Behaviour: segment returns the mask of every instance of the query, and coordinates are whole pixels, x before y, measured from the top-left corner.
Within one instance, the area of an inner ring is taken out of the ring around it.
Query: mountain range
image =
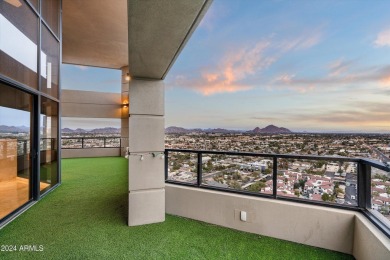
[[[30,131],[30,128],[25,126],[12,126],[0,125],[0,132],[5,133],[26,133]]]
[[[170,134],[177,134],[200,133],[217,133],[228,134],[241,133],[264,134],[272,134],[293,133],[289,129],[282,127],[278,127],[274,125],[269,125],[263,128],[257,127],[252,130],[248,131],[244,130],[232,130],[220,128],[216,128],[200,129],[202,128],[187,129],[182,127],[170,126],[165,129],[165,133]],[[75,129],[65,128],[62,129],[62,133],[83,133],[106,134],[116,134],[120,133],[120,128],[108,127],[103,128],[98,128],[90,130],[83,129],[79,128]],[[0,125],[0,132],[5,133],[24,133],[29,132],[29,127],[23,126],[10,126]]]
[[[75,129],[65,128],[62,129],[62,133],[85,133],[104,134],[116,134],[120,133],[120,128],[108,127],[104,127],[106,128],[98,128],[90,130],[87,130],[79,128]]]
[[[268,125],[267,127],[261,128],[257,127],[252,130],[248,131],[244,130],[231,130],[219,128],[214,129],[208,128],[210,129],[202,129],[198,128],[192,129],[188,129],[180,127],[173,126],[165,128],[165,133],[170,134],[178,134],[199,133],[242,133],[263,134],[276,134],[289,133],[293,133],[293,132],[286,128],[282,127],[278,127],[274,125]]]

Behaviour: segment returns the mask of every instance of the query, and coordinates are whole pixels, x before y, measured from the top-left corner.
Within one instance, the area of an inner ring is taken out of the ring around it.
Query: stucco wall
[[[357,259],[390,259],[389,246],[389,240],[371,223],[360,213],[351,211],[311,205],[253,197],[230,193],[208,190],[169,184],[166,184],[166,213],[181,216],[206,222],[239,230],[277,238],[304,244],[342,252],[354,255]],[[244,222],[240,220],[240,211],[247,211],[248,222]],[[369,258],[372,250],[375,250],[374,258]]]
[[[69,158],[74,158],[91,157],[95,157],[120,156],[120,148],[88,148],[84,149],[62,149],[61,154],[62,159]]]

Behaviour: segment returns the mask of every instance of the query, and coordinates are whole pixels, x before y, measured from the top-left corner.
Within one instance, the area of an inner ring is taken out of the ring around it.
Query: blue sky
[[[166,126],[181,126],[189,128],[222,127],[232,129],[252,129],[257,126],[264,127],[269,124],[287,127],[293,130],[328,131],[390,132],[390,14],[390,1],[384,0],[367,1],[351,0],[298,0],[294,1],[274,0],[261,1],[257,0],[215,0],[208,12],[180,55],[166,78]],[[63,65],[63,88],[86,89],[105,91],[108,86],[111,92],[120,92],[120,71],[106,71],[76,66]]]

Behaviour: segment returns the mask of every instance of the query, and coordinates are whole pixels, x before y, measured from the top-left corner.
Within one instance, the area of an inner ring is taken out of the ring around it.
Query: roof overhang
[[[134,78],[163,79],[211,4],[212,0],[89,0],[63,0],[63,31],[62,38],[63,46],[62,59],[64,63],[110,68],[118,69],[125,66],[129,66],[130,75]]]
[[[128,65],[128,43],[127,27],[127,0],[63,0],[62,7],[63,12],[62,25],[63,30],[62,37],[62,61],[65,63],[118,69]]]

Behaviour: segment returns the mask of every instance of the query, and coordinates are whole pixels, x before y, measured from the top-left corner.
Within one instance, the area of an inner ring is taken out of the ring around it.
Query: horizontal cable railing
[[[353,210],[362,212],[390,237],[390,168],[388,164],[364,158],[354,158],[335,156],[321,156],[286,154],[275,154],[236,152],[188,150],[180,149],[165,149],[165,181],[169,183],[261,197]]]
[[[64,149],[76,149],[97,148],[121,148],[128,140],[128,138],[116,137],[63,137],[61,140],[61,148]]]

